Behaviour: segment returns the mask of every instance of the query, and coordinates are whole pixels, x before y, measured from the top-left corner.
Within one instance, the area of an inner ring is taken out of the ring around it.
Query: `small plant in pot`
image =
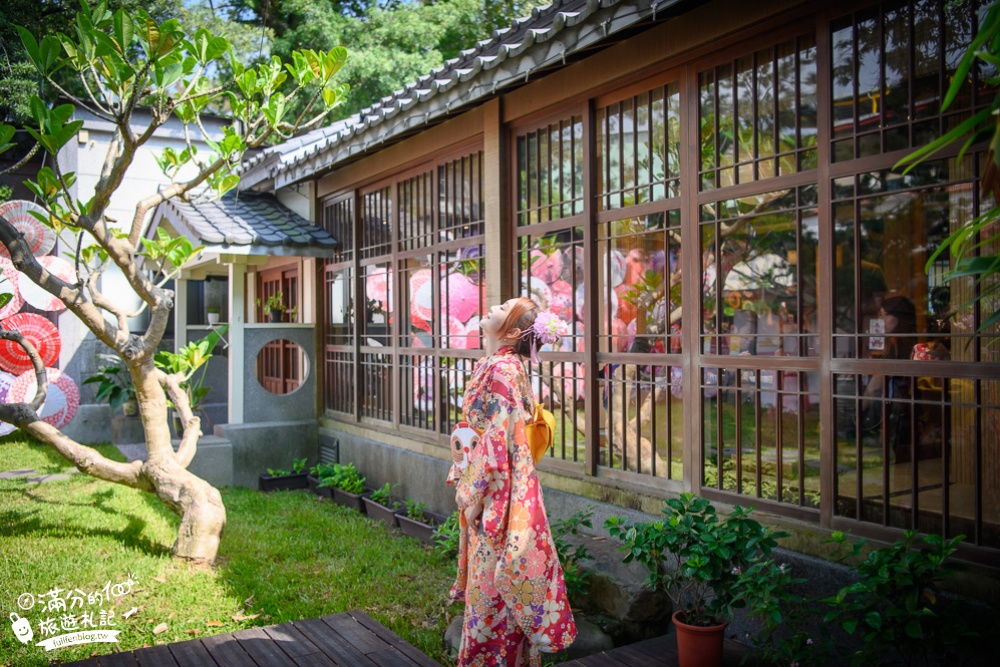
[[[262,308],[269,316],[269,321],[273,323],[277,323],[282,321],[283,315],[286,309],[283,298],[283,293],[279,290],[262,301],[259,297],[256,301],[257,306]]]
[[[97,372],[84,380],[83,384],[98,383],[97,392],[95,398],[98,402],[107,401],[112,411],[121,407],[125,416],[135,416],[138,412],[138,406],[136,400],[136,393],[130,373],[121,360],[115,355],[101,354],[97,356],[108,363],[98,368]]]
[[[363,496],[363,500],[365,507],[365,511],[367,515],[384,522],[393,527],[398,526],[398,518],[396,513],[400,507],[400,503],[394,499],[394,494],[391,485],[387,482],[386,484]]]
[[[219,323],[220,315],[220,311],[219,307],[214,306],[210,306],[206,308],[207,316],[207,321],[210,326],[214,326]]]
[[[446,521],[447,517],[427,510],[424,503],[407,498],[405,502],[405,507],[401,508],[397,513],[399,525],[403,533],[416,538],[429,545],[434,545],[436,528]]]
[[[312,492],[323,497],[332,498],[333,493],[333,489],[330,485],[319,486],[324,480],[333,475],[335,464],[320,462],[310,468],[308,478],[309,487]]]
[[[723,633],[734,607],[742,606],[743,574],[753,565],[767,556],[786,533],[773,532],[748,516],[752,510],[737,506],[729,516],[721,517],[709,500],[688,493],[666,501],[663,513],[666,518],[647,523],[630,524],[622,517],[611,517],[604,523],[611,535],[624,543],[620,550],[626,553],[624,563],[636,561],[645,565],[650,574],[646,585],[664,590],[670,597],[676,609],[673,618],[678,634],[678,650],[681,667],[721,665]],[[706,655],[692,656],[690,650],[706,650]],[[689,650],[688,639],[693,636],[695,640]]]
[[[366,479],[360,475],[353,463],[342,464],[338,463],[333,465],[332,473],[320,481],[319,488],[331,488],[333,501],[341,505],[352,508],[364,513],[365,507],[362,497],[365,491],[364,483]]]
[[[264,491],[291,490],[308,488],[308,475],[306,471],[307,458],[293,459],[292,471],[275,468],[268,468],[267,473],[259,476],[259,490]]]

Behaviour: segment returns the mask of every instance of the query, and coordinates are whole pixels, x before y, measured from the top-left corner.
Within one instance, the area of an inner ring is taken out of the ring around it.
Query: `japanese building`
[[[998,73],[974,66],[959,97],[943,112],[941,102],[984,9],[976,2],[801,2],[557,0],[351,119],[265,152],[247,165],[241,187],[276,194],[338,242],[321,260],[264,259],[247,267],[248,293],[267,294],[280,284],[315,326],[315,344],[300,354],[316,376],[320,450],[354,462],[375,483],[391,482],[447,511],[451,496],[443,481],[449,463],[448,436],[459,415],[464,382],[481,353],[477,321],[488,306],[515,295],[528,295],[569,323],[571,332],[532,368],[536,391],[557,416],[556,444],[539,467],[545,486],[577,498],[657,513],[664,498],[689,490],[726,505],[748,504],[815,537],[797,541],[809,552],[832,529],[893,541],[906,529],[967,537],[959,556],[987,566],[1000,564],[1000,350],[995,329],[976,333],[997,304],[962,308],[975,294],[975,283],[942,279],[952,265],[946,254],[926,263],[947,235],[993,206],[978,190],[988,146],[950,147],[904,175],[898,161],[990,104],[997,91],[985,81]]]

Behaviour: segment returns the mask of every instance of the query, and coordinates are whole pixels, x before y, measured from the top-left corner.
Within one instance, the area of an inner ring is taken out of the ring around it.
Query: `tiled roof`
[[[243,164],[243,188],[264,184],[275,189],[303,180],[425,125],[438,122],[458,111],[483,103],[497,94],[526,83],[530,77],[565,65],[568,58],[586,51],[641,22],[668,18],[694,3],[681,0],[555,0],[552,4],[534,9],[530,16],[515,20],[509,28],[500,30],[445,64],[353,116],[328,127],[318,129],[267,150]]]
[[[156,227],[160,219],[166,218],[178,232],[188,237],[192,242],[206,246],[209,251],[248,254],[307,256],[331,256],[337,242],[323,229],[314,225],[282,204],[272,195],[244,191],[239,193],[231,192],[220,199],[185,202],[169,200],[160,204],[156,210],[150,232]]]

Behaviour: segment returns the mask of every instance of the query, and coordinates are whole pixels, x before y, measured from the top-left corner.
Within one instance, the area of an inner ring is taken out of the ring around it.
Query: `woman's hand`
[[[483,511],[483,505],[481,502],[469,506],[465,508],[464,512],[468,525],[476,529],[478,529],[480,518]]]

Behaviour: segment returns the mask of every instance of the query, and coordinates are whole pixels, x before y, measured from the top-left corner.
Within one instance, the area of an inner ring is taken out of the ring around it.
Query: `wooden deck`
[[[442,667],[363,612],[356,610],[324,617],[244,630],[166,645],[160,645],[128,652],[115,653],[70,663],[65,667],[398,667]]]
[[[105,655],[67,664],[63,667],[442,667],[363,612],[354,610],[334,615],[245,630],[176,643]],[[676,634],[672,633],[563,663],[556,667],[657,667],[677,665]],[[746,647],[734,641],[725,640],[723,666],[734,667],[740,666]]]
[[[666,635],[616,648],[582,658],[561,663],[556,667],[673,667],[678,665],[676,634],[672,631]],[[726,639],[724,643],[723,663],[724,667],[739,667],[743,662],[743,657],[747,650],[745,646],[733,640]],[[756,662],[749,660],[745,664],[753,666]]]

